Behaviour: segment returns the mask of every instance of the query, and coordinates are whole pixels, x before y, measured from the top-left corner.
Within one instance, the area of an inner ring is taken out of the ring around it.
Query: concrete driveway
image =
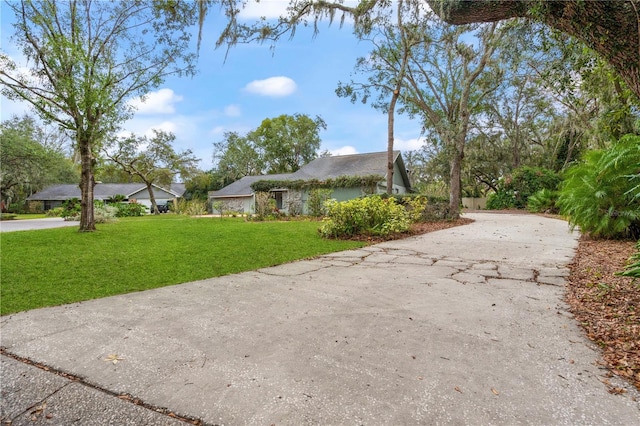
[[[2,419],[24,424],[182,424],[167,412],[210,424],[245,425],[439,425],[577,425],[628,425],[640,423],[640,395],[630,385],[610,379],[612,383],[627,390],[623,395],[611,395],[603,382],[607,371],[598,366],[599,352],[587,341],[563,301],[565,268],[573,256],[578,235],[569,233],[566,222],[534,215],[470,214],[474,224],[267,269],[59,307],[36,310],[2,317],[2,346],[6,356],[2,356]],[[46,372],[14,359],[28,359],[48,367]],[[52,370],[72,374],[72,378],[51,374]]]
[[[46,229],[63,227],[74,226],[79,227],[79,222],[75,221],[66,221],[62,218],[43,218],[41,219],[16,220],[0,221],[0,232],[9,232],[31,230]]]

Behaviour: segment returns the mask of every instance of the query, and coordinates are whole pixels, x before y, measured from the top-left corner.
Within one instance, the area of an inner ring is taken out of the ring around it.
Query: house
[[[135,202],[150,207],[151,203],[148,191],[145,184],[137,183],[98,183],[94,188],[94,199],[105,201],[113,199],[116,195],[123,195],[128,202]],[[78,184],[62,184],[51,186],[28,197],[27,201],[39,201],[43,203],[43,207],[45,211],[53,208],[62,206],[63,202],[69,199],[81,197],[81,192]],[[154,198],[157,204],[163,204],[169,201],[182,197],[186,191],[184,183],[174,183],[168,188],[163,188],[157,185],[153,185]]]
[[[209,192],[209,203],[221,201],[225,209],[245,213],[255,213],[255,192],[251,187],[260,182],[269,183],[268,190],[276,201],[276,205],[279,210],[289,213],[299,211],[304,214],[308,213],[307,201],[314,185],[330,187],[332,191],[331,198],[344,201],[368,194],[386,192],[387,152],[382,152],[317,158],[293,173],[255,176],[247,176],[217,191]],[[406,169],[399,151],[394,151],[394,165],[393,192],[397,194],[408,193],[411,189]]]

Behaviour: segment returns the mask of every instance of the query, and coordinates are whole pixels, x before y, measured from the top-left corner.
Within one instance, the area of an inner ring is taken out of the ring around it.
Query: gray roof
[[[263,180],[291,180],[292,174],[274,174],[270,175],[246,176],[232,183],[217,191],[210,192],[211,197],[236,197],[251,196],[253,193],[251,186],[255,182]]]
[[[76,184],[61,184],[48,187],[28,197],[28,200],[37,201],[51,200],[62,201],[72,198],[81,198],[80,187]],[[97,183],[94,189],[94,198],[104,200],[112,197],[116,195],[122,195],[129,196],[142,190],[146,190],[146,185],[138,183],[110,184],[112,183]],[[182,197],[186,189],[183,183],[171,184],[170,191],[178,197]],[[156,187],[167,191],[167,189],[154,185]]]
[[[387,170],[387,151],[382,152],[324,157],[315,159],[294,173],[290,174],[282,174],[251,176],[246,176],[237,181],[230,184],[218,191],[214,191],[209,194],[213,197],[239,197],[250,196],[254,193],[250,186],[255,182],[262,180],[305,180],[316,179],[320,180],[333,179],[344,176],[363,177],[373,175],[378,175],[386,178]],[[394,151],[394,161],[399,163],[401,174],[406,187],[410,188],[409,180],[400,151]]]
[[[305,165],[295,173],[293,178],[305,180],[312,179],[333,179],[343,176],[352,176],[361,177],[373,175],[377,175],[385,177],[387,172],[387,151],[383,152],[335,156],[317,158]],[[394,162],[400,154],[400,151],[394,151]]]

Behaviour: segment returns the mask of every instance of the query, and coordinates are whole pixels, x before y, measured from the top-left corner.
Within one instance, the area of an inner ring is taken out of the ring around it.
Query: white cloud
[[[394,149],[404,151],[420,150],[425,143],[425,139],[421,137],[418,138],[413,138],[405,140],[397,138],[394,138]]]
[[[257,94],[263,96],[278,97],[282,97],[290,95],[296,91],[297,87],[295,81],[288,77],[282,76],[276,76],[278,77],[273,77],[262,80],[255,80],[247,84],[244,89],[245,90],[250,93]]]
[[[178,130],[178,126],[175,122],[171,121],[165,121],[161,123],[147,129],[144,133],[144,135],[150,138],[156,134],[152,130],[157,130],[176,134],[177,130]]]
[[[182,101],[183,97],[179,95],[176,95],[172,89],[163,88],[157,91],[148,93],[144,98],[134,98],[128,102],[136,109],[138,114],[171,114],[175,113],[175,103]]]
[[[224,109],[224,114],[228,117],[238,117],[242,115],[240,106],[235,104],[227,105]]]
[[[357,154],[358,152],[356,148],[352,146],[345,146],[335,149],[329,150],[332,155],[336,156]]]

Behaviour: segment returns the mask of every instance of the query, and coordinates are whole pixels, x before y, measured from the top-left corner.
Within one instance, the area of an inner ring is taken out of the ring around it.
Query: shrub
[[[555,214],[559,213],[559,209],[556,204],[558,197],[558,192],[546,189],[542,189],[533,195],[529,197],[527,205],[528,210],[533,213],[542,213]]]
[[[80,220],[81,208],[81,203],[80,199],[76,198],[70,198],[72,199],[65,200],[62,205],[62,211],[60,215],[62,217],[66,220]]]
[[[310,216],[317,217],[323,217],[326,213],[325,203],[330,199],[332,192],[330,189],[314,189],[309,192],[308,207],[308,212]]]
[[[118,211],[116,207],[105,204],[101,202],[94,205],[94,218],[96,223],[107,223],[116,221],[116,215]]]
[[[636,250],[634,254],[630,257],[629,262],[626,266],[623,272],[622,271],[619,275],[631,277],[635,279],[640,279],[640,240],[636,244]]]
[[[355,199],[343,202],[338,202],[334,200],[328,200],[325,205],[327,210],[327,214],[320,229],[321,235],[328,238],[346,238],[361,235],[369,236],[373,235],[384,236],[394,233],[406,232],[409,228],[411,222],[409,212],[392,198],[386,199],[376,195],[368,197]]]
[[[50,217],[61,217],[62,213],[63,213],[64,209],[63,207],[57,207],[46,211],[45,214],[45,216]]]
[[[572,227],[579,226],[583,232],[587,232],[596,237],[614,238],[623,237],[640,238],[640,136],[627,135],[607,150],[598,150],[588,152],[582,162],[566,170],[565,179],[561,188],[558,201],[561,213],[569,217],[569,222]]]
[[[176,203],[171,204],[171,211],[177,214],[192,216],[203,215],[207,214],[207,202],[199,199],[195,199],[189,200],[181,199]]]
[[[511,209],[515,208],[515,196],[513,191],[509,190],[499,189],[498,192],[490,193],[487,198],[486,209],[489,210],[496,210]]]
[[[255,192],[255,219],[260,220],[264,220],[273,215],[277,212],[276,206],[276,202],[271,196],[270,192]]]
[[[502,209],[515,208],[522,209],[527,205],[529,197],[543,189],[555,191],[560,183],[561,179],[554,171],[542,168],[523,166],[513,170],[511,174],[500,180],[497,192],[490,195],[487,200],[487,209]]]
[[[416,196],[414,197],[404,197],[404,206],[408,213],[410,219],[412,223],[423,222],[425,210],[428,204],[427,198],[423,196]]]
[[[43,203],[40,201],[29,201],[27,205],[28,213],[42,213],[43,211]]]
[[[225,210],[226,205],[221,201],[215,201],[211,203],[212,212],[219,212],[217,213],[221,216],[224,216],[225,214],[224,210]]]
[[[298,216],[302,215],[303,208],[302,207],[302,202],[298,200],[293,200],[295,201],[289,201],[288,210],[289,217],[290,216]]]
[[[116,213],[116,217],[136,217],[143,216],[147,211],[147,207],[142,204],[134,203],[123,203],[119,202],[111,205],[117,209]]]

